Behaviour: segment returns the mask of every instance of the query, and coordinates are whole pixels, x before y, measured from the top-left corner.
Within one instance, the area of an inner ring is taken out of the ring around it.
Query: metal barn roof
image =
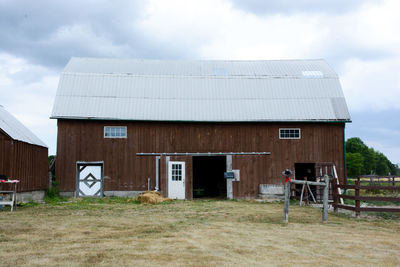
[[[40,139],[27,128],[13,116],[8,112],[0,105],[0,129],[3,131],[13,139],[31,144],[40,146],[45,147],[47,147]]]
[[[51,118],[128,120],[171,121],[255,122],[260,121],[349,121],[350,117],[337,75],[324,60],[284,60],[262,61],[178,61],[86,58],[72,58],[62,72]]]

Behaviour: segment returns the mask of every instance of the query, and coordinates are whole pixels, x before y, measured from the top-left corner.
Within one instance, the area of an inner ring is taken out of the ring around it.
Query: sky
[[[71,57],[107,57],[153,59],[217,59],[240,60],[299,59],[324,58],[338,74],[353,122],[346,125],[346,137],[359,137],[369,146],[384,153],[394,163],[400,163],[400,15],[400,0],[278,0],[137,0],[126,1],[116,0],[68,0],[0,0],[0,104],[23,123],[48,145],[50,154],[56,154],[57,122],[49,119],[58,84],[59,75]]]

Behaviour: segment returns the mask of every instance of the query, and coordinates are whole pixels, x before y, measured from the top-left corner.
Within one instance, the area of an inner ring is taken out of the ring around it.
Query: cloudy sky
[[[135,1],[97,0],[78,1],[36,0],[0,0],[0,104],[26,125],[49,146],[49,153],[56,154],[56,121],[49,119],[57,87],[59,74],[72,56],[89,57],[113,57],[159,59],[275,59],[324,58],[338,72],[353,120],[346,128],[346,137],[359,136],[369,145],[386,154],[393,163],[400,163],[400,32],[400,1],[394,0],[247,0],[139,0]]]

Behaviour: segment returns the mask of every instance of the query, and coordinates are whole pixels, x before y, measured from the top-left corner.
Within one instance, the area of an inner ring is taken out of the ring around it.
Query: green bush
[[[60,193],[60,191],[58,187],[59,183],[60,182],[53,182],[52,185],[52,187],[47,189],[45,193],[44,200],[46,203],[51,204],[55,204],[59,202],[61,202],[65,200],[65,198],[61,197],[59,193]]]

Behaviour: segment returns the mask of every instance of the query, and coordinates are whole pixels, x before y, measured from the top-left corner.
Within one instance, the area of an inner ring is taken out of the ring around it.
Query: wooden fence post
[[[308,187],[307,183],[305,187],[305,191],[304,193],[305,197],[304,197],[306,201],[306,205],[309,205],[309,195],[308,191]],[[307,181],[307,177],[304,177],[304,180]]]
[[[286,182],[284,186],[285,188],[285,192],[284,209],[284,223],[288,223],[289,213],[289,209],[290,193],[291,189],[290,191],[291,184],[290,182]]]
[[[329,176],[325,174],[324,178],[325,184],[324,188],[323,203],[323,218],[322,222],[325,223],[327,223],[328,217],[328,207],[329,189]]]
[[[338,179],[336,178],[335,177],[332,183],[332,189],[333,201],[333,205],[335,213],[338,213],[338,187],[337,183],[335,179]]]
[[[357,177],[357,180],[355,182],[355,211],[357,219],[359,216],[360,218],[360,202],[359,198],[360,194],[360,177]]]

